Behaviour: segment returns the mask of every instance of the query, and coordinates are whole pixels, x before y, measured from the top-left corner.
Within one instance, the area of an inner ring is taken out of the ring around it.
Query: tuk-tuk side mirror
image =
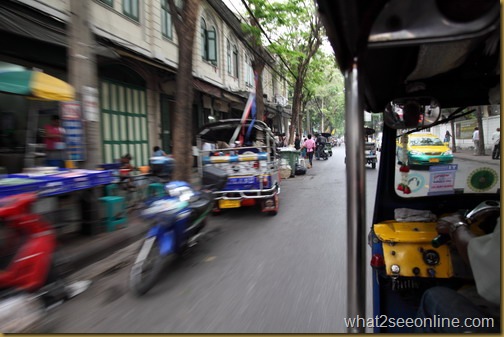
[[[409,97],[407,98],[403,98],[395,99],[386,106],[384,113],[384,121],[390,128],[397,129],[411,129],[421,127],[427,127],[435,123],[439,118],[441,114],[439,104],[437,100],[431,97]]]

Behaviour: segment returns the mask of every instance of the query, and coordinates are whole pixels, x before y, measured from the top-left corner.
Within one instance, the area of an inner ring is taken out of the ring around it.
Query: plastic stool
[[[106,196],[98,199],[104,204],[105,208],[105,217],[104,221],[106,228],[108,232],[112,231],[119,225],[126,223],[127,219],[126,210],[126,205],[125,198],[120,196]]]
[[[105,187],[105,195],[108,196],[118,196],[119,190],[118,185],[116,184],[107,184]]]
[[[164,190],[164,184],[160,183],[151,183],[150,185],[149,183],[147,195],[148,198],[160,196],[164,195],[165,191]]]

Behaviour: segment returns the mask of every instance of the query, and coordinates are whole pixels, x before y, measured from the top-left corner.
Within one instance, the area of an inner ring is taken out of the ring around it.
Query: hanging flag
[[[255,100],[255,95],[254,93],[250,93],[248,100],[244,109],[240,123],[235,130],[234,134],[230,140],[229,144],[232,145],[234,144],[238,137],[240,130],[248,118],[251,111],[252,104]]]

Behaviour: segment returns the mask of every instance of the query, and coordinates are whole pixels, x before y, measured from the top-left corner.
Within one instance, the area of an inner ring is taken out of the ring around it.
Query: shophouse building
[[[84,123],[94,123],[94,130],[84,132],[82,139],[84,146],[83,162],[110,163],[126,153],[132,154],[134,165],[146,165],[153,146],[159,145],[167,152],[171,152],[172,142],[173,118],[178,55],[177,37],[171,18],[173,14],[165,0],[85,0],[85,5],[79,0],[8,0],[0,2],[0,36],[4,46],[0,50],[0,71],[23,69],[36,69],[73,84],[78,81],[80,75],[71,74],[71,69],[78,68],[82,71],[97,74],[87,83],[79,83],[77,89]],[[216,120],[241,117],[249,93],[255,90],[251,59],[257,56],[242,32],[239,19],[219,0],[204,0],[200,5],[193,55],[193,74],[194,96],[189,98],[192,103],[193,136],[200,126]],[[9,172],[17,172],[30,163],[26,158],[35,153],[42,153],[41,128],[49,120],[51,115],[61,113],[61,103],[30,100],[24,97],[0,93],[0,166],[6,167]],[[287,81],[276,69],[275,57],[268,58],[263,77],[266,121],[275,132],[287,132],[289,116],[287,97]],[[80,25],[69,34],[71,24]],[[86,30],[90,31],[90,40],[84,37]],[[32,158],[35,164],[44,158]],[[99,145],[91,146],[98,139]],[[71,1],[79,1],[80,7]]]

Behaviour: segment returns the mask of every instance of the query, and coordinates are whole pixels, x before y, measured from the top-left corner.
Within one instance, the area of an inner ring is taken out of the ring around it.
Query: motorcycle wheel
[[[130,287],[134,294],[138,296],[144,295],[146,293],[152,288],[160,275],[164,265],[164,259],[159,253],[159,244],[157,238],[151,238],[155,241],[150,244],[147,238],[144,242],[136,260],[131,269],[130,274]],[[140,258],[141,253],[145,257]]]

